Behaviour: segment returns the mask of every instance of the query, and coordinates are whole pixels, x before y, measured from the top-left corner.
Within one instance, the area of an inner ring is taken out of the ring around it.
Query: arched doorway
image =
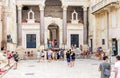
[[[48,27],[48,35],[49,33],[48,38],[48,44],[49,42],[50,41],[51,41],[55,44],[53,44],[54,48],[59,48],[59,26],[55,24],[50,24]]]

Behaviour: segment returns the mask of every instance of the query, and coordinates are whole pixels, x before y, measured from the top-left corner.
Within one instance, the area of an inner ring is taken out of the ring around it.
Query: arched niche
[[[72,12],[72,18],[71,23],[79,24],[78,23],[79,20],[78,19],[78,14],[74,9],[74,12]]]
[[[34,11],[33,13],[32,9],[30,9],[30,11],[28,13],[28,17],[27,22],[30,23],[35,23]]]

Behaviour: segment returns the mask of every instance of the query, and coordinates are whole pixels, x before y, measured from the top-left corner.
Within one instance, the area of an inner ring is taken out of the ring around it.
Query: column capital
[[[83,6],[83,11],[87,11],[87,7],[85,6]]]
[[[39,6],[40,10],[44,10],[45,6],[45,5],[40,4]]]
[[[21,4],[16,6],[18,7],[18,10],[22,10],[23,5]]]
[[[69,5],[64,5],[62,6],[63,10],[67,10],[68,6]]]

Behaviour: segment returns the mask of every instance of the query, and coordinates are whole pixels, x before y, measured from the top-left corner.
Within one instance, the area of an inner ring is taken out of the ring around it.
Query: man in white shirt
[[[120,56],[116,56],[116,60],[115,67],[115,77],[113,78],[120,78]]]

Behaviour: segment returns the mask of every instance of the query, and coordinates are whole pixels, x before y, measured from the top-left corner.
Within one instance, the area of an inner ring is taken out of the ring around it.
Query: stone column
[[[40,45],[44,45],[44,6],[40,5],[39,4],[40,12]]]
[[[84,20],[84,25],[83,30],[84,28],[83,32],[84,30],[83,36],[83,40],[85,45],[89,43],[88,42],[87,38],[88,40],[87,35],[87,7],[83,7],[83,11],[84,17],[83,16]]]
[[[22,5],[18,5],[18,21],[17,34],[17,44],[18,46],[22,46]]]
[[[3,16],[3,20],[2,33],[2,46],[0,47],[3,47],[7,49],[7,13],[8,15],[7,11],[7,7],[8,6],[4,5],[4,11]]]
[[[63,6],[63,28],[62,26],[63,32],[63,44],[66,45],[67,43],[67,6]]]
[[[0,49],[1,47],[2,35],[2,2],[0,2]]]

